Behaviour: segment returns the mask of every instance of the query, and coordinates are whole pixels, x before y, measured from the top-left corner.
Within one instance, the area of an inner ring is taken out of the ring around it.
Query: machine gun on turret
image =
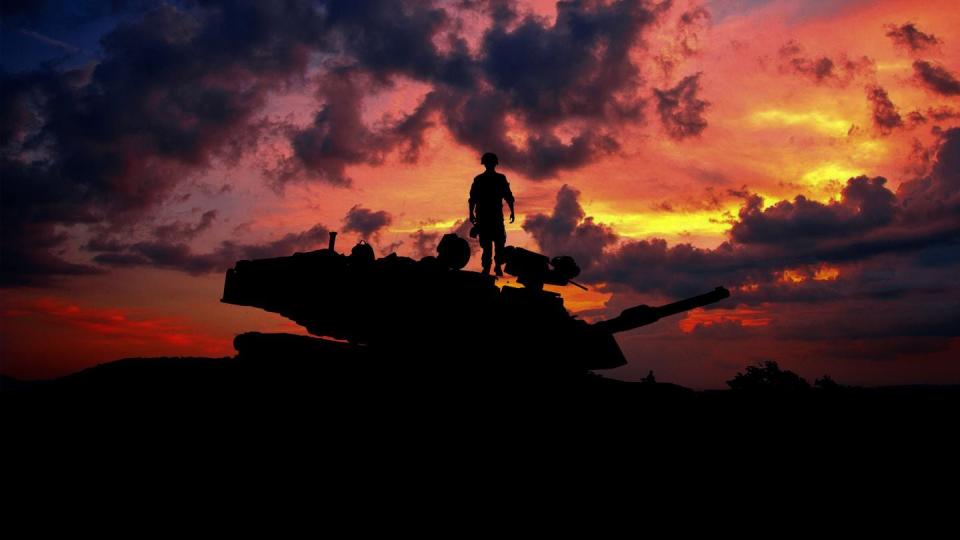
[[[571,284],[582,289],[587,290],[584,286],[572,280],[582,272],[580,268],[571,256],[550,257],[522,248],[508,245],[505,249],[506,272],[517,277],[518,282],[530,289],[541,290],[545,284],[562,286]]]

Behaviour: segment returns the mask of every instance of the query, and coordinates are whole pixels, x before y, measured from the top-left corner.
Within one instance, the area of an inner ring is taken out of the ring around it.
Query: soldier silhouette
[[[495,153],[485,153],[480,160],[487,170],[475,177],[470,191],[469,204],[469,219],[474,225],[471,235],[478,234],[482,252],[481,262],[484,274],[489,274],[493,248],[496,248],[495,259],[496,263],[495,272],[497,276],[503,276],[502,265],[504,261],[504,248],[506,237],[502,203],[505,199],[510,209],[510,224],[515,221],[514,198],[505,175],[494,171],[499,161]]]

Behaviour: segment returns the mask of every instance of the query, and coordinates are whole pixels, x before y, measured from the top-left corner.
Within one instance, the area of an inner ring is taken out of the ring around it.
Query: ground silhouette
[[[531,426],[550,426],[560,431],[628,428],[630,437],[679,430],[752,440],[771,429],[798,434],[849,434],[849,427],[887,429],[896,425],[917,429],[917,418],[936,423],[958,410],[960,387],[851,388],[822,377],[814,386],[772,362],[748,368],[730,381],[731,390],[699,392],[658,380],[651,372],[642,382],[622,382],[597,373],[625,362],[614,335],[729,296],[723,288],[663,306],[634,306],[611,319],[590,324],[568,314],[559,295],[543,290],[546,284],[567,285],[580,271],[569,257],[549,258],[520,248],[505,247],[505,269],[523,285],[498,287],[495,277],[461,270],[471,256],[466,241],[451,234],[441,241],[437,256],[415,260],[394,255],[377,259],[369,245],[360,243],[346,255],[336,252],[334,235],[327,249],[280,258],[238,262],[227,274],[222,301],[274,311],[294,320],[316,336],[246,332],[235,337],[236,356],[227,358],[163,358],[118,360],[50,381],[0,380],[0,397],[8,434],[42,431],[41,437],[94,426],[111,425],[109,437],[122,435],[126,429],[161,429],[197,433],[223,424],[242,428],[253,418],[266,418],[298,429],[321,424],[320,435],[327,438],[360,429],[396,432],[398,426],[414,426],[419,437],[438,438],[454,426],[469,430],[480,426],[528,437]]]

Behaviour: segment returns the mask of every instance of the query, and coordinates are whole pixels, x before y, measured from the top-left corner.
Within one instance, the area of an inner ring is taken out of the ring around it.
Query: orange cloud
[[[821,281],[834,281],[838,279],[840,275],[840,268],[824,264],[814,266],[786,269],[779,273],[777,281],[787,284],[798,284],[808,280]]]
[[[745,327],[761,327],[769,325],[774,319],[765,309],[748,307],[740,305],[733,309],[717,309],[707,310],[700,308],[690,311],[678,324],[681,331],[688,334],[693,332],[698,326],[707,327],[723,323],[733,323]]]

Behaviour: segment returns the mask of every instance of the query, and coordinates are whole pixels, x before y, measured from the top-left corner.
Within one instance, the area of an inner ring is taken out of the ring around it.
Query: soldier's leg
[[[496,276],[503,276],[502,266],[505,262],[505,255],[504,251],[505,243],[505,230],[504,225],[501,224],[498,232],[496,236],[493,240],[496,249],[495,253],[496,271]]]
[[[481,260],[483,273],[488,274],[490,270],[492,257],[493,240],[490,235],[481,233],[479,236],[479,240],[482,251]]]

